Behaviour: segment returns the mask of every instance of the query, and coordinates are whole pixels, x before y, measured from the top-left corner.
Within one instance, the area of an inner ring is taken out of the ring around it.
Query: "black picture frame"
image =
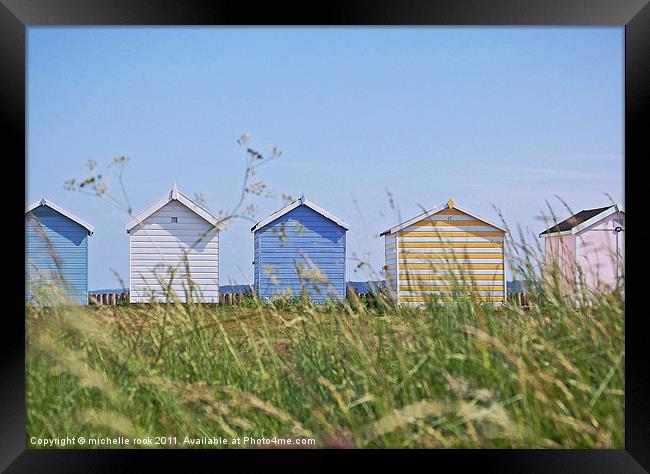
[[[639,235],[642,196],[635,193],[642,188],[643,172],[630,173],[650,155],[648,133],[650,94],[650,7],[647,0],[463,0],[322,2],[302,5],[227,1],[129,0],[0,0],[0,95],[2,99],[2,122],[5,139],[5,184],[21,186],[19,176],[25,177],[26,144],[25,87],[26,28],[38,25],[482,25],[625,25],[625,163],[629,165],[625,174],[626,222],[633,230],[627,234],[626,242],[633,255]],[[634,278],[641,259],[628,259],[626,267],[625,449],[615,450],[438,450],[268,451],[232,450],[225,453],[187,450],[157,452],[120,450],[26,450],[25,420],[24,321],[19,315],[21,310],[3,312],[1,375],[0,467],[8,472],[79,471],[113,472],[119,470],[134,471],[136,462],[152,469],[153,463],[187,468],[188,462],[210,458],[212,466],[217,455],[220,469],[224,460],[240,465],[256,461],[262,469],[270,467],[312,469],[325,466],[353,468],[372,462],[384,464],[397,458],[400,467],[413,459],[437,471],[479,469],[483,472],[560,472],[621,473],[646,472],[650,467],[650,350],[643,324],[645,318],[639,286],[643,280]],[[19,295],[24,291],[20,252],[9,252],[13,260],[6,270],[5,290],[14,304],[24,307]],[[25,210],[18,193],[4,192],[12,202],[11,215],[16,221]],[[23,245],[24,233],[5,230],[6,249]]]

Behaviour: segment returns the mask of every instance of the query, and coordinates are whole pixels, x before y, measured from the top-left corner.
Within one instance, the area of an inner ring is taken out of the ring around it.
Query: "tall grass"
[[[30,437],[177,436],[179,444],[186,437],[303,437],[316,439],[316,447],[623,447],[624,380],[624,303],[618,293],[591,295],[588,303],[577,306],[547,278],[529,312],[508,304],[501,307],[483,305],[464,293],[455,294],[453,302],[431,302],[420,308],[395,307],[389,299],[377,295],[377,307],[369,308],[354,299],[317,306],[302,298],[290,301],[261,301],[252,296],[244,307],[173,303],[118,307],[38,306],[28,309],[27,390],[27,433]]]
[[[38,447],[34,439],[73,437],[176,437],[178,448],[188,438],[314,438],[317,447],[623,447],[624,434],[624,301],[621,288],[609,293],[588,290],[581,279],[571,279],[571,289],[557,267],[544,265],[540,250],[509,239],[514,276],[534,291],[529,311],[506,302],[503,306],[483,305],[464,281],[450,281],[453,289],[443,302],[433,298],[421,307],[397,307],[388,295],[378,292],[368,305],[352,295],[348,299],[315,306],[306,295],[262,301],[250,294],[238,307],[197,304],[191,280],[182,299],[170,292],[163,301],[148,304],[105,307],[75,306],[54,295],[61,285],[48,288],[48,298],[26,308],[27,446]],[[260,183],[247,184],[257,167],[270,159],[247,147],[248,163],[241,197],[233,212],[223,215],[223,221],[249,215],[244,196],[266,192]],[[82,181],[70,180],[67,187],[81,191],[88,189],[133,214],[127,197],[122,204],[110,194],[91,162],[92,176]],[[120,183],[126,157],[115,159]],[[325,283],[317,269],[310,269],[317,286]],[[243,134],[240,144],[245,145],[249,135]]]

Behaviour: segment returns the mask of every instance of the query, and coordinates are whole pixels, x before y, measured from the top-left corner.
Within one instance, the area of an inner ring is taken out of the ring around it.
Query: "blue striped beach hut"
[[[44,289],[54,286],[63,290],[72,303],[87,304],[88,300],[88,236],[93,234],[94,227],[68,211],[44,198],[25,209],[25,253],[26,301],[32,301],[37,287]]]
[[[282,294],[297,295],[306,290],[313,302],[322,303],[328,299],[343,299],[345,294],[346,233],[350,229],[347,224],[302,196],[302,197],[257,223],[251,230],[254,234],[254,287],[259,297],[266,298]]]

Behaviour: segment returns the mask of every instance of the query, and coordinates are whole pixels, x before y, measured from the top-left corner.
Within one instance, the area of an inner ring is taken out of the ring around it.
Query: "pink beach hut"
[[[560,222],[540,233],[539,236],[545,238],[545,263],[550,264],[557,264],[567,287],[581,280],[587,289],[600,292],[611,291],[617,288],[623,288],[624,276],[624,211],[617,205],[606,207],[583,210]]]

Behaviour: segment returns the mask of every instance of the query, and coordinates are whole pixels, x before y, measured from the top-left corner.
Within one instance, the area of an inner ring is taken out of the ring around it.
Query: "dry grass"
[[[27,425],[28,437],[131,435],[193,437],[314,437],[318,446],[354,447],[623,447],[623,303],[617,295],[601,296],[581,309],[541,294],[530,312],[509,305],[502,308],[483,307],[461,296],[454,304],[431,304],[419,309],[394,308],[387,301],[382,309],[371,309],[348,303],[320,307],[298,302],[279,309],[252,299],[248,308],[172,304],[106,307],[55,306],[28,310]]]

